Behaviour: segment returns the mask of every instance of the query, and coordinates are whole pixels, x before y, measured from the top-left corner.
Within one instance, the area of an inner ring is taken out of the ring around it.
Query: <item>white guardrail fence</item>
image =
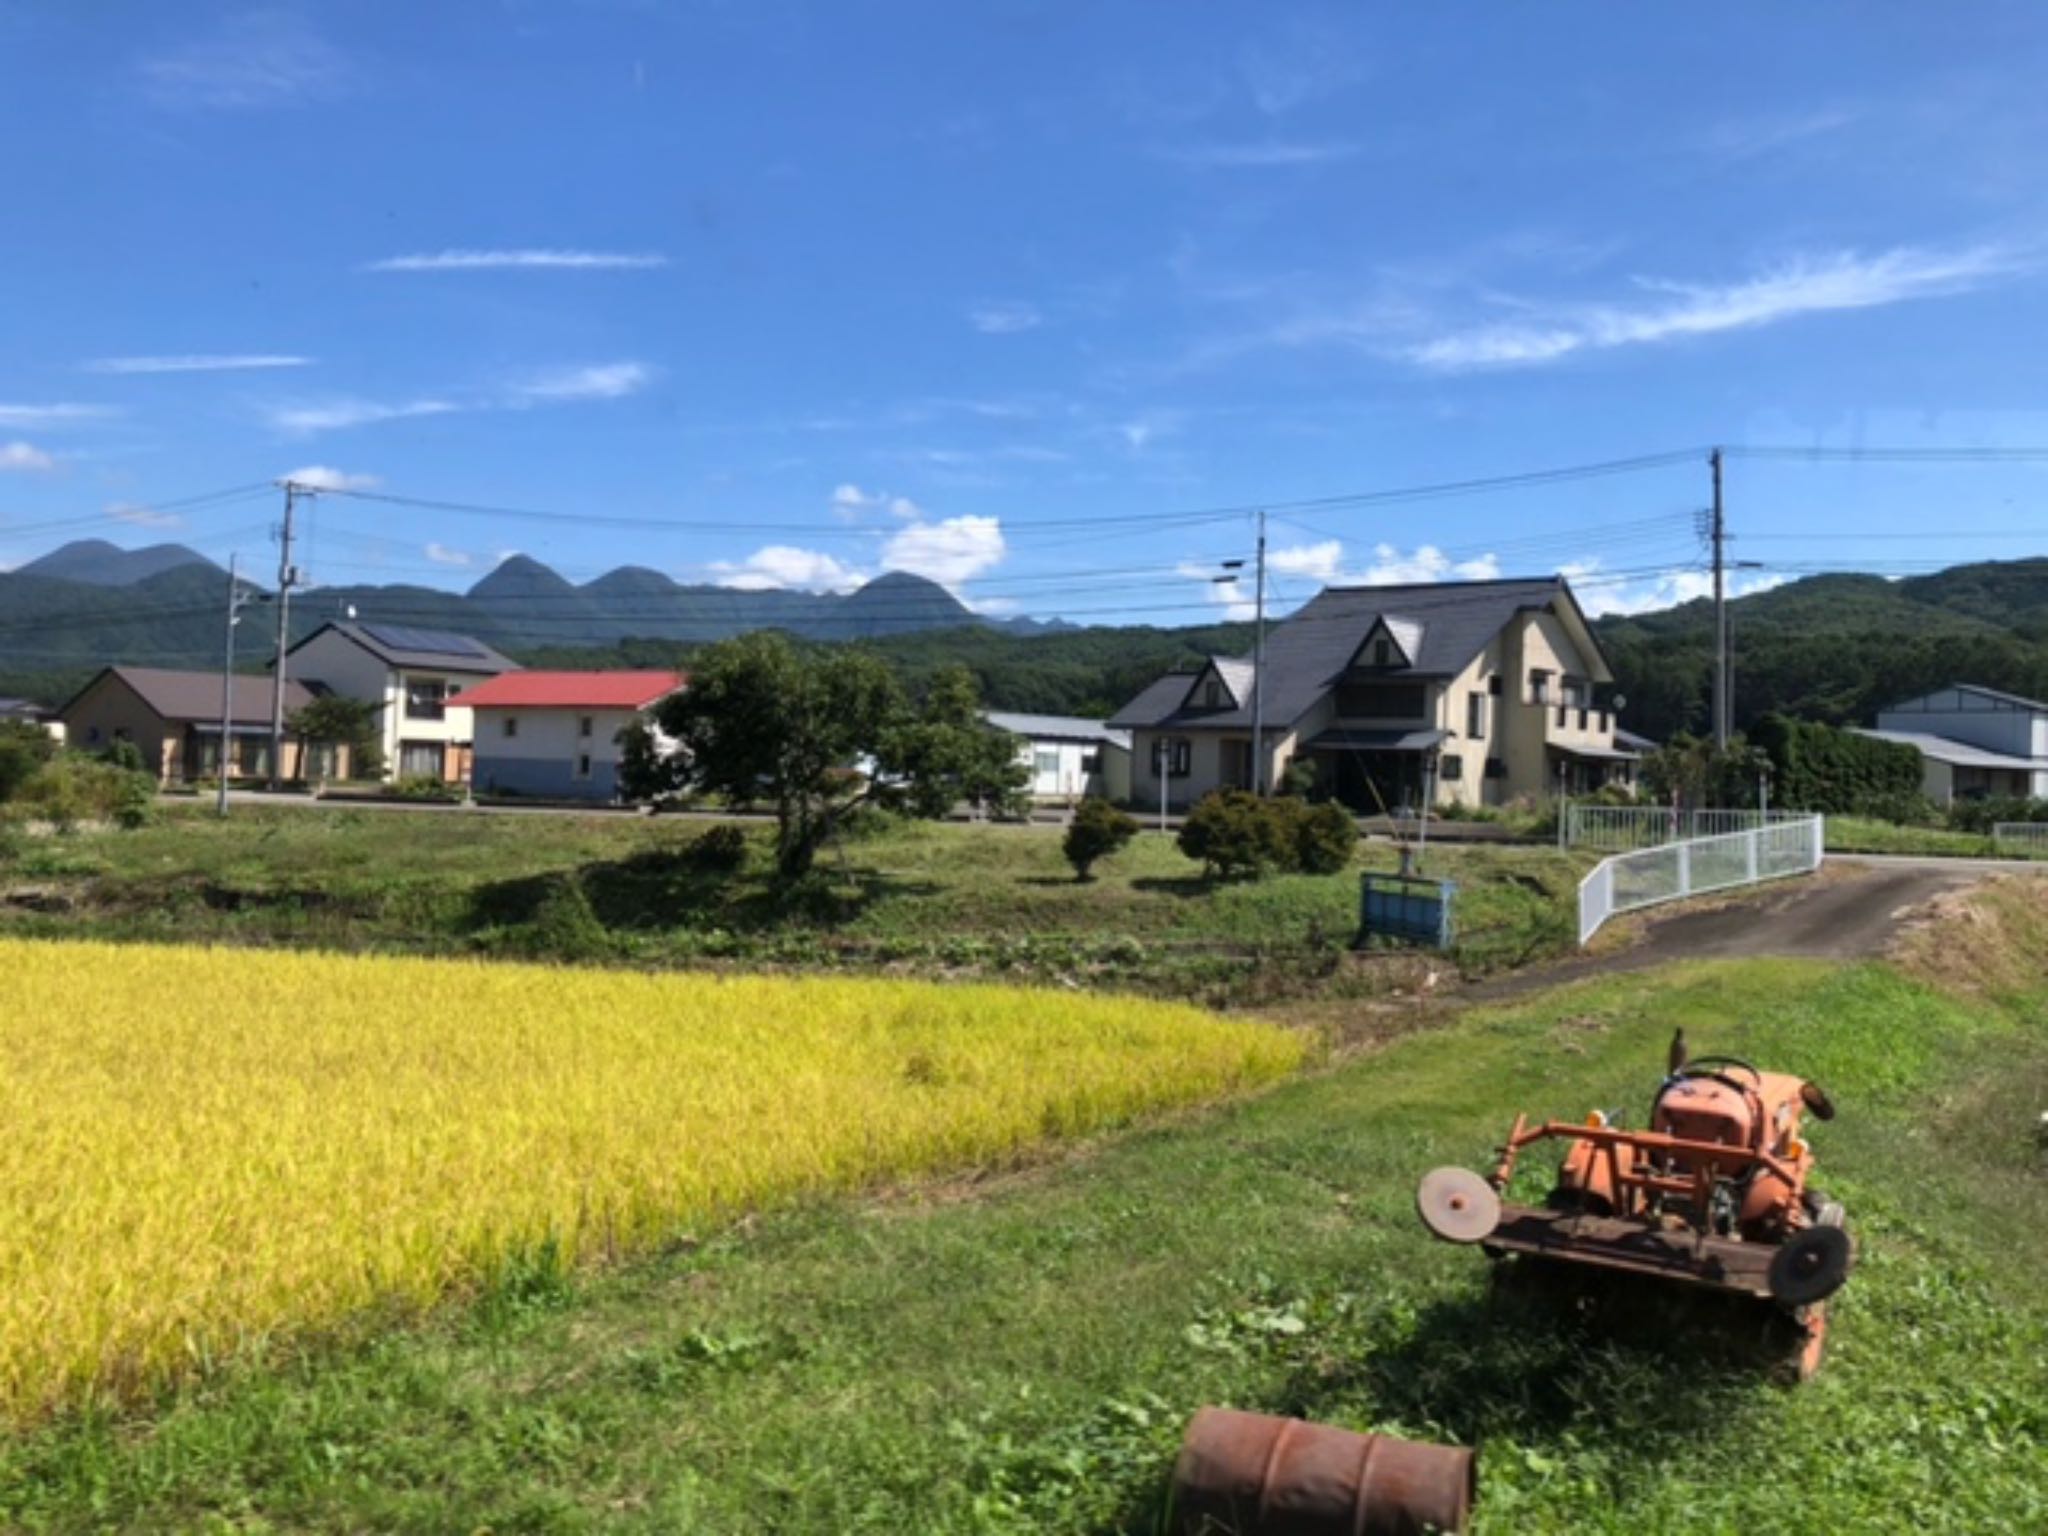
[[[1813,813],[1779,818],[1781,813],[1769,813],[1773,819],[1739,831],[1674,841],[1609,856],[1596,866],[1579,886],[1578,937],[1582,947],[1613,916],[1649,906],[1818,870],[1824,851],[1824,817]],[[1699,815],[1760,813],[1703,813]]]
[[[1739,809],[1676,810],[1662,807],[1623,807],[1572,803],[1565,808],[1564,841],[1568,846],[1583,846],[1611,852],[1623,852],[1756,829],[1763,826],[1786,824],[1807,820],[1810,812]]]
[[[1995,846],[2030,856],[2048,855],[2048,822],[1999,822],[1993,826],[1993,840]]]

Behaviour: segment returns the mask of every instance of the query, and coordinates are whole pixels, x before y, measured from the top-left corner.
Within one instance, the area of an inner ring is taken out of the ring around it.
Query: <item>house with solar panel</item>
[[[1563,577],[1326,589],[1268,632],[1262,670],[1248,657],[1213,657],[1198,670],[1162,676],[1110,718],[1108,727],[1133,734],[1132,799],[1141,806],[1188,806],[1213,789],[1254,787],[1254,752],[1263,754],[1265,787],[1281,786],[1296,763],[1309,765],[1311,790],[1367,814],[1541,800],[1631,781],[1640,753],[1618,740],[1612,667]]]
[[[478,640],[451,632],[374,622],[334,621],[324,624],[287,651],[286,677],[344,697],[366,701],[378,708],[387,777],[461,783],[469,780],[474,736],[471,710],[452,701],[465,689],[517,668],[515,663]]]
[[[663,670],[566,671],[510,671],[465,690],[454,702],[473,712],[475,728],[471,782],[475,793],[610,803],[618,799],[623,734],[661,702],[687,685],[683,673]],[[657,734],[657,745],[672,747]]]

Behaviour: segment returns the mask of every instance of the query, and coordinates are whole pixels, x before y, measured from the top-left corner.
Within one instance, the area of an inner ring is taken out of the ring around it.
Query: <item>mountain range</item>
[[[463,594],[415,586],[322,587],[296,594],[291,614],[294,637],[345,615],[470,633],[525,661],[556,665],[672,665],[683,647],[766,626],[818,640],[871,639],[912,672],[963,660],[982,677],[985,696],[995,707],[1103,716],[1169,666],[1250,649],[1250,625],[1224,624],[1177,630],[993,621],[974,614],[937,583],[893,571],[846,595],[679,584],[654,569],[626,566],[578,586],[532,558],[511,557]],[[1776,709],[1837,723],[1867,723],[1884,703],[1957,680],[2048,698],[2048,557],[1972,564],[1898,580],[1853,572],[1811,576],[1731,603],[1737,724]],[[109,661],[200,668],[220,664],[225,572],[179,544],[128,550],[93,540],[69,545],[0,578],[0,692],[56,700]],[[1599,619],[1595,626],[1614,666],[1624,725],[1656,738],[1705,725],[1713,658],[1712,605],[1702,600],[1659,611]],[[252,666],[271,641],[268,614],[255,610],[242,633],[242,653]]]

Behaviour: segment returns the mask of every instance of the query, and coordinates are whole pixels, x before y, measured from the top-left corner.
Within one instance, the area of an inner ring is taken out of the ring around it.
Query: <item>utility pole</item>
[[[233,718],[232,695],[235,643],[240,604],[237,570],[238,556],[231,553],[228,571],[228,586],[222,690],[222,715],[216,767],[218,781],[216,810],[218,815],[225,816],[228,808],[228,782]]]
[[[1255,636],[1252,710],[1253,714],[1253,794],[1263,796],[1266,792],[1266,759],[1263,736],[1263,701],[1265,622],[1267,513],[1262,507],[1257,514],[1257,534],[1255,588]]]
[[[292,562],[295,506],[298,496],[309,493],[307,488],[287,479],[281,483],[285,498],[283,518],[279,535],[280,551],[277,592],[276,652],[274,665],[269,784],[274,790],[282,784],[282,751],[284,735],[284,704],[286,681],[286,656],[289,643],[290,592],[300,576]]]
[[[1729,637],[1726,602],[1725,561],[1725,518],[1723,494],[1723,453],[1717,446],[1709,455],[1712,483],[1711,529],[1713,598],[1715,637],[1715,665],[1713,699],[1713,733],[1717,750],[1725,752],[1728,746],[1732,725],[1732,704],[1729,671]]]

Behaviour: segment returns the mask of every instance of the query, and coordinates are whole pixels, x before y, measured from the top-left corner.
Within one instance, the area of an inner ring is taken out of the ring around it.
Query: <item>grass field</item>
[[[2018,856],[2011,849],[2000,849],[1989,835],[1899,824],[1866,817],[1831,816],[1826,819],[1826,845],[1828,853],[1864,853],[1949,856],[1985,858]]]
[[[1057,828],[898,823],[827,854],[816,876],[794,891],[777,891],[767,877],[766,830],[755,826],[749,867],[729,877],[695,867],[687,851],[704,822],[316,809],[237,810],[225,823],[189,808],[143,830],[32,840],[0,874],[0,931],[428,953],[487,953],[647,966],[726,964],[895,970],[916,974],[1070,981],[1235,1004],[1312,993],[1372,992],[1381,977],[1348,959],[1358,905],[1356,872],[1213,884],[1166,839],[1148,832],[1079,885],[1061,857]],[[1486,972],[1569,949],[1574,937],[1571,894],[1587,860],[1540,848],[1431,849],[1430,872],[1459,882],[1460,968]],[[1362,843],[1358,868],[1392,868],[1392,846]]]
[[[1002,1166],[1050,1139],[1096,1132],[1147,1112],[1265,1083],[1295,1068],[1306,1046],[1299,1034],[1141,1000],[871,980],[660,977],[460,962],[0,940],[11,1005],[0,1030],[0,1229],[15,1235],[0,1251],[0,1414],[18,1419],[100,1398],[135,1399],[181,1371],[265,1340],[378,1312],[401,1315],[449,1294],[651,1248],[793,1197],[964,1167]]]
[[[1599,980],[1464,1018],[1232,1107],[1192,1115],[1049,1168],[873,1200],[822,1199],[745,1225],[690,1251],[517,1289],[362,1344],[251,1366],[185,1389],[151,1418],[76,1417],[0,1447],[0,1521],[28,1528],[808,1532],[1155,1531],[1164,1479],[1187,1414],[1211,1400],[1479,1446],[1481,1532],[1830,1531],[2038,1532],[2048,1526],[2048,1171],[2035,1120],[2048,1101],[2047,913],[2019,883],[1922,937],[1903,969],[1787,961],[1708,964]],[[1558,1313],[1487,1301],[1481,1256],[1428,1241],[1411,1212],[1414,1179],[1437,1162],[1483,1163],[1516,1110],[1564,1116],[1648,1099],[1673,1025],[1683,1023],[1696,1051],[1734,1051],[1823,1081],[1842,1113],[1813,1132],[1823,1186],[1846,1202],[1860,1251],[1817,1382],[1784,1390],[1706,1350],[1682,1326],[1598,1336]]]

